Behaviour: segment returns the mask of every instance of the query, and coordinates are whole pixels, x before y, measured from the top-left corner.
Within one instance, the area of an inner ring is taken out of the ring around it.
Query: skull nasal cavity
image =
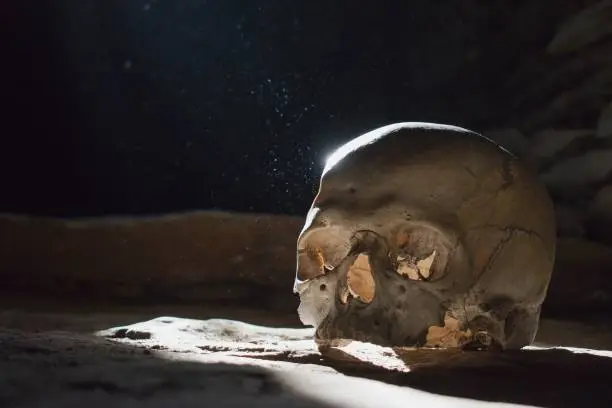
[[[372,274],[368,256],[364,254],[359,254],[356,259],[355,262],[351,265],[347,274],[347,285],[352,296],[359,299],[365,303],[370,303],[373,301],[375,294],[375,282]]]

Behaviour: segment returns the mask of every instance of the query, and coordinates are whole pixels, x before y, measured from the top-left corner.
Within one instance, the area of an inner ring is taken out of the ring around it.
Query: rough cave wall
[[[612,1],[560,2],[554,31],[543,36],[546,42],[534,41],[531,46],[524,44],[524,49],[494,87],[494,93],[505,112],[493,115],[494,120],[484,124],[483,133],[505,145],[533,165],[555,199],[561,236],[583,237],[611,244],[612,236],[608,231],[612,225],[612,107]],[[512,17],[513,23],[506,25],[530,33],[529,22],[523,24],[528,8],[538,7],[534,2]],[[543,9],[538,20],[549,26],[547,18],[551,17]]]

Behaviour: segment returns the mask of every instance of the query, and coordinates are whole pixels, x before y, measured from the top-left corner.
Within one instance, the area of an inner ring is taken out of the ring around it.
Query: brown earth
[[[257,310],[270,312],[277,316],[291,316],[293,323],[298,324],[295,311],[299,302],[292,290],[295,267],[295,243],[303,221],[300,217],[273,215],[252,215],[217,212],[195,212],[146,218],[118,218],[83,220],[68,220],[6,216],[0,218],[0,302],[79,304],[87,308],[110,305],[114,308],[131,305],[166,306],[189,306],[195,309],[226,308],[239,304]],[[590,319],[612,311],[612,249],[606,245],[577,238],[559,238],[556,263],[543,315],[552,317]]]

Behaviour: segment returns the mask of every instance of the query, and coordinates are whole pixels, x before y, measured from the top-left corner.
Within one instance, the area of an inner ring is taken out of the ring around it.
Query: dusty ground
[[[294,279],[295,238],[303,221],[297,217],[201,212],[146,219],[61,220],[0,216],[0,407],[126,407],[257,406],[334,407],[493,406],[503,402],[532,406],[563,407],[612,406],[611,371],[612,327],[595,320],[611,312],[610,248],[587,242],[560,241],[558,261],[546,302],[536,349],[502,354],[428,352],[387,349],[356,343],[323,357],[314,347],[311,330],[299,327],[296,296],[290,291]],[[582,323],[549,319],[560,316],[576,316]],[[226,305],[249,305],[249,310]]]
[[[526,351],[499,354],[430,352],[417,353],[354,343],[330,356],[322,357],[313,346],[311,328],[277,328],[224,319],[199,320],[157,315],[136,310],[108,313],[34,313],[11,309],[0,314],[0,407],[103,407],[166,406],[172,407],[211,406],[260,406],[329,407],[500,406],[500,401],[529,406],[573,407],[612,406],[609,374],[612,370],[612,353],[603,350],[612,350],[612,332],[604,325],[543,321],[538,346]],[[543,341],[552,341],[570,348],[553,348]],[[266,316],[253,316],[252,321],[266,321]]]

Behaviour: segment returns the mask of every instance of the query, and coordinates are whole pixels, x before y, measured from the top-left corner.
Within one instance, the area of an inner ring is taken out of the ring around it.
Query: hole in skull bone
[[[440,274],[445,270],[448,257],[448,238],[439,231],[429,227],[417,227],[410,230],[401,230],[395,234],[395,258],[398,274],[413,280],[433,281],[441,277]]]
[[[321,284],[319,288],[320,288],[321,291],[325,291],[327,288],[326,284]]]
[[[447,312],[444,317],[444,326],[430,326],[427,331],[425,347],[434,348],[455,348],[460,347],[467,343],[472,337],[472,333],[470,329],[465,330],[461,330],[460,321]]]
[[[372,273],[369,261],[369,257],[365,254],[359,254],[351,266],[350,266],[346,276],[346,286],[340,291],[340,301],[345,304],[348,302],[350,297],[358,299],[364,303],[370,304],[373,300],[375,295],[375,282]]]
[[[430,255],[423,259],[419,259],[413,256],[408,255],[404,256],[398,256],[397,260],[398,262],[398,267],[397,272],[401,275],[413,280],[429,280],[432,274],[432,266],[437,254],[437,250],[433,250]]]

